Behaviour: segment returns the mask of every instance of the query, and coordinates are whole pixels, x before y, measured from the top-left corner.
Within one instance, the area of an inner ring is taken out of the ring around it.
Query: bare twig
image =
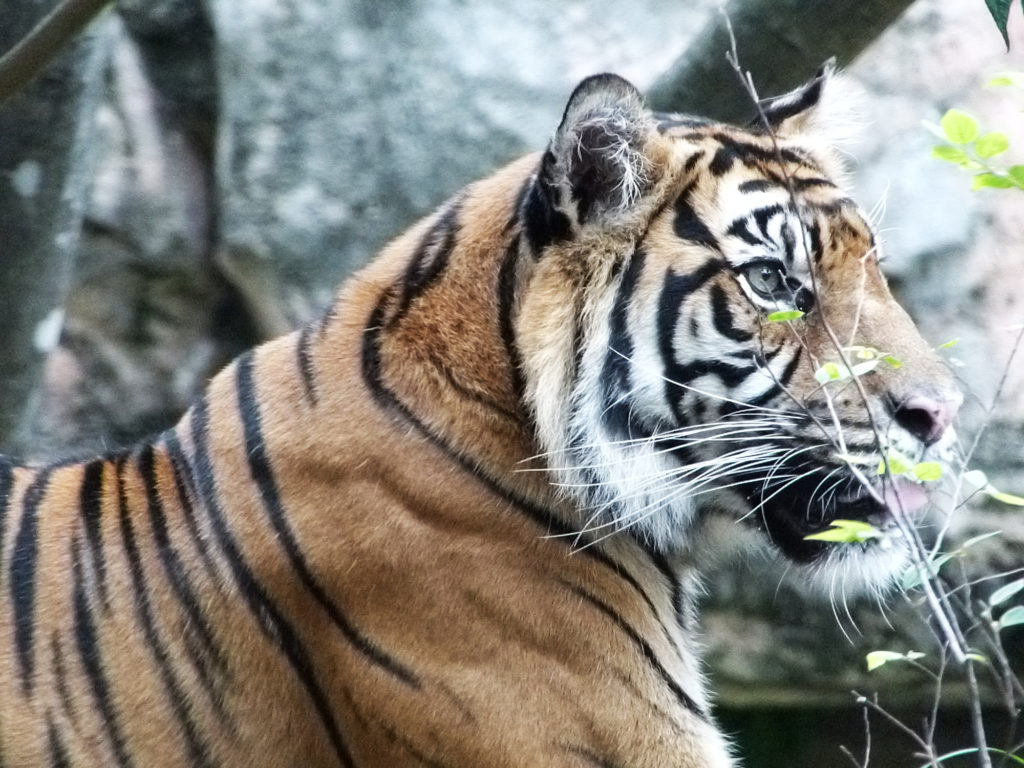
[[[31,31],[0,58],[0,105],[23,88],[50,63],[57,54],[77,35],[109,4],[111,0],[64,0],[37,24]]]

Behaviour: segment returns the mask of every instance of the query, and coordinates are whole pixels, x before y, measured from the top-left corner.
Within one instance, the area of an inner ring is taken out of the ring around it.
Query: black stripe
[[[137,619],[141,627],[144,641],[156,664],[158,672],[168,696],[173,714],[181,729],[187,745],[192,764],[201,767],[212,765],[207,746],[203,743],[191,714],[181,682],[175,673],[169,653],[156,628],[156,623],[143,571],[141,558],[129,509],[125,486],[125,461],[122,457],[116,464],[116,475],[120,530],[133,588],[133,600]]]
[[[70,757],[64,744],[53,722],[52,717],[47,715],[47,737],[49,753],[49,765],[53,768],[71,768]]]
[[[662,553],[647,549],[649,555],[669,586],[673,610],[678,626],[682,628],[686,628],[682,611],[684,603],[684,594],[680,580],[668,561],[667,557]],[[675,646],[675,640],[673,636],[668,634],[669,641]],[[676,648],[678,656],[683,657],[680,649]]]
[[[823,255],[822,251],[821,230],[818,221],[814,220],[804,227],[809,237],[809,249],[815,263],[819,263]]]
[[[765,242],[771,242],[768,236],[768,221],[776,216],[784,214],[784,210],[781,205],[775,204],[756,209],[749,214],[756,222],[757,226],[764,238]]]
[[[508,359],[512,389],[518,405],[522,403],[525,390],[525,384],[521,367],[521,359],[515,336],[513,313],[515,300],[515,283],[521,237],[517,234],[507,248],[499,270],[497,289],[498,319],[500,334]]]
[[[222,684],[219,679],[228,674],[227,664],[209,621],[201,608],[199,596],[188,578],[185,566],[170,539],[164,507],[159,492],[155,468],[154,449],[152,445],[146,445],[140,450],[137,460],[137,469],[145,491],[148,517],[157,553],[172,591],[178,600],[187,618],[184,629],[184,641],[187,653],[215,709],[222,720],[226,717],[223,705]]]
[[[185,457],[177,435],[172,429],[163,435],[164,444],[167,450],[178,500],[190,537],[198,552],[208,575],[214,583],[220,582],[219,573],[207,544],[205,535],[200,531],[198,519],[196,517],[193,499],[198,499],[198,492],[187,461]]]
[[[491,492],[508,503],[512,507],[525,514],[548,533],[550,537],[568,547],[569,540],[578,540],[579,532],[571,528],[545,508],[536,505],[507,488],[461,452],[457,451],[441,436],[431,431],[383,382],[380,355],[380,342],[384,329],[382,325],[385,309],[392,296],[386,292],[368,318],[363,334],[362,367],[364,383],[379,407],[396,413],[467,472],[476,478]],[[650,604],[650,600],[634,576],[596,546],[584,546],[575,550],[602,564],[620,577]]]
[[[79,543],[76,539],[72,547],[73,603],[73,618],[76,646],[105,730],[112,747],[117,764],[123,768],[127,768],[133,764],[127,751],[118,716],[113,703],[109,682],[101,660],[95,621],[86,590]]]
[[[253,375],[253,355],[248,351],[237,360],[236,377],[238,405],[244,433],[245,449],[251,476],[259,490],[264,509],[298,579],[320,605],[348,641],[367,659],[404,683],[418,689],[421,685],[415,673],[387,654],[355,627],[313,574],[288,521],[262,434],[261,418]]]
[[[295,629],[270,598],[251,570],[228,527],[225,515],[217,498],[216,477],[208,446],[209,432],[208,404],[204,397],[193,406],[190,419],[191,432],[194,443],[192,466],[200,497],[211,522],[214,535],[234,578],[238,590],[265,636],[284,654],[301,684],[308,695],[338,759],[344,766],[355,767],[355,762],[344,740],[326,694],[321,685],[306,648]]]
[[[709,716],[690,695],[686,693],[675,679],[660,662],[653,648],[626,619],[613,608],[596,596],[568,582],[562,581],[563,585],[572,592],[594,607],[607,617],[622,631],[626,634],[648,663],[672,692],[681,706],[704,721],[709,723]]]
[[[54,630],[51,636],[51,653],[53,660],[53,668],[57,691],[61,701],[63,711],[73,727],[78,728],[78,710],[73,704],[68,682],[68,676],[63,647],[60,641],[60,635],[58,630]]]
[[[683,169],[685,174],[691,173],[697,164],[704,158],[706,152],[704,149],[697,151],[689,157],[687,159],[684,164]]]
[[[667,270],[659,300],[657,319],[658,342],[664,368],[665,384],[665,398],[680,425],[686,423],[678,408],[684,392],[679,392],[671,376],[678,365],[675,347],[675,334],[683,304],[689,297],[723,269],[725,265],[723,261],[716,259],[706,261],[695,273],[677,274],[670,268]]]
[[[712,248],[718,248],[718,242],[706,224],[697,214],[691,202],[693,185],[684,190],[675,201],[675,214],[673,225],[676,235],[685,240]]]
[[[767,179],[753,179],[742,182],[738,188],[740,192],[745,193],[759,192],[773,189],[777,187],[773,182]]]
[[[0,560],[4,551],[6,524],[10,502],[11,493],[13,486],[13,467],[10,461],[4,456],[0,456]],[[2,583],[2,578],[0,578],[0,583]]]
[[[739,152],[730,144],[721,147],[717,150],[708,167],[708,171],[715,177],[720,177],[730,170],[732,166],[739,156]]]
[[[687,384],[699,378],[710,375],[715,376],[721,380],[725,386],[731,389],[736,389],[751,375],[757,371],[757,365],[737,365],[715,358],[696,359],[689,363],[672,366],[671,375],[673,382],[680,384]]]
[[[791,148],[778,148],[771,146],[762,146],[758,144],[741,140],[722,132],[717,132],[710,137],[721,143],[723,149],[727,149],[733,159],[737,159],[749,166],[761,163],[777,163],[780,158],[784,162],[817,170],[813,163],[800,152]]]
[[[788,385],[796,371],[803,353],[803,348],[797,345],[793,359],[786,365],[779,379],[779,384],[784,387]]]
[[[314,325],[308,324],[300,332],[296,346],[297,354],[298,368],[306,397],[310,405],[314,406],[318,405],[318,394],[315,370],[312,358],[312,351],[311,347],[315,330]]]
[[[751,245],[757,246],[766,244],[762,238],[756,235],[751,231],[750,226],[751,221],[749,215],[734,220],[726,230],[727,234],[738,238]]]
[[[742,329],[735,326],[733,313],[729,303],[729,298],[724,288],[719,283],[711,286],[710,292],[712,321],[716,331],[723,336],[733,341],[740,342],[747,342],[753,338],[753,333]]]
[[[98,589],[102,604],[105,609],[109,607],[106,579],[106,566],[101,527],[103,476],[106,463],[105,459],[95,459],[84,466],[79,496],[79,508],[94,569],[96,573]]]
[[[819,177],[798,177],[790,177],[790,182],[796,190],[801,191],[817,187],[824,187],[835,188],[836,184],[827,178]]]
[[[634,343],[628,327],[629,304],[646,262],[646,252],[638,247],[630,260],[617,290],[610,318],[609,340],[602,371],[601,380],[603,405],[602,418],[610,433],[629,438],[640,436],[633,433],[640,426],[635,423],[632,405],[627,397],[632,388],[630,382],[630,367],[634,352]]]
[[[534,258],[539,258],[543,250],[548,246],[568,240],[571,235],[571,224],[569,218],[556,205],[557,192],[546,177],[549,171],[557,162],[549,149],[541,160],[541,167],[523,203],[521,214],[526,241]]]
[[[40,470],[32,484],[26,489],[22,504],[23,509],[19,529],[15,537],[9,572],[15,642],[23,691],[27,694],[31,692],[35,665],[34,642],[35,623],[34,619],[36,571],[38,552],[38,508],[46,491],[52,469],[46,468]]]
[[[444,209],[422,239],[407,266],[402,281],[403,290],[396,313],[391,319],[391,323],[397,323],[408,311],[414,299],[421,295],[443,272],[454,248],[459,228],[458,219],[462,200],[457,200]]]
[[[762,114],[770,125],[777,127],[785,120],[798,114],[817,104],[819,100],[824,77],[819,77],[796,93],[787,94],[762,104],[760,112],[754,124],[760,124]]]

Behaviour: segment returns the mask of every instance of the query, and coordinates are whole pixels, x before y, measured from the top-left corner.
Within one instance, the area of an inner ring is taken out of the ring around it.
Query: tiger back
[[[763,106],[764,125],[741,129],[683,115],[653,115],[632,86],[611,74],[591,77],[578,86],[546,151],[520,160],[466,189],[397,239],[345,286],[320,322],[246,353],[218,375],[178,425],[149,443],[92,460],[32,468],[3,463],[0,477],[0,767],[14,766],[605,766],[705,768],[734,765],[726,741],[715,726],[698,656],[695,602],[701,570],[719,551],[743,545],[776,553],[827,584],[840,572],[853,589],[883,589],[908,561],[897,521],[925,503],[921,486],[885,476],[858,481],[855,461],[874,462],[890,445],[917,459],[943,449],[960,399],[949,375],[887,290],[872,229],[841,187],[841,170],[828,138],[828,110],[843,84],[825,70],[800,89]],[[845,340],[903,361],[831,388],[814,381],[816,367],[841,355]],[[806,540],[838,517],[870,521],[887,535],[854,548]]]

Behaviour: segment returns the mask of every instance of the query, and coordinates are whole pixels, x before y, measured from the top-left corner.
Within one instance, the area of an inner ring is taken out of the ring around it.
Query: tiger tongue
[[[882,494],[884,500],[888,508],[894,513],[914,514],[928,503],[928,496],[921,485],[903,478],[897,478],[891,482],[885,483]]]

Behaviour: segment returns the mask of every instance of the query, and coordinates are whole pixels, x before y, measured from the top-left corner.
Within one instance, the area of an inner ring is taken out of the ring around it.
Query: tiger
[[[927,489],[899,474],[873,471],[889,450],[916,460],[947,450],[961,397],[948,368],[893,297],[879,266],[880,245],[865,215],[845,191],[845,160],[834,139],[850,86],[830,65],[794,91],[759,104],[757,120],[743,128],[696,116],[652,112],[635,86],[613,73],[590,76],[574,88],[548,146],[467,187],[401,235],[347,282],[317,321],[244,354],[215,376],[177,425],[148,441],[93,458],[34,466],[0,462],[0,766],[395,767],[725,768],[738,762],[717,725],[701,662],[697,603],[708,564],[736,551],[765,551],[820,585],[841,578],[850,591],[885,591],[910,560],[906,525],[928,501]],[[839,519],[867,522],[880,534],[855,544],[808,539]],[[867,349],[877,353],[873,369],[821,382],[820,370],[852,370]]]

